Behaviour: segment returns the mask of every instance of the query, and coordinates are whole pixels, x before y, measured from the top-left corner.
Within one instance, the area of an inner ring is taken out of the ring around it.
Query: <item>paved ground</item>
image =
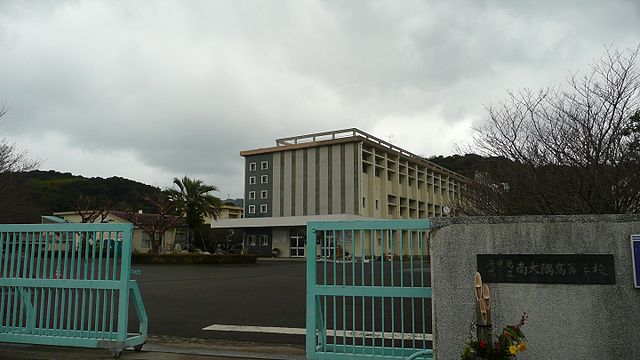
[[[301,262],[261,262],[253,265],[175,266],[135,266],[143,271],[141,276],[136,276],[150,320],[149,333],[159,335],[171,335],[189,338],[241,340],[264,342],[304,344],[304,337],[292,335],[252,334],[202,331],[203,328],[213,324],[255,325],[305,328],[305,264]]]
[[[143,273],[133,277],[138,281],[149,317],[149,339],[142,352],[127,351],[122,355],[122,359],[194,360],[261,359],[304,360],[304,335],[283,335],[241,332],[206,331],[201,329],[214,324],[304,328],[306,309],[306,263],[299,262],[259,261],[256,265],[156,266],[134,266]],[[58,359],[62,360],[79,359],[112,359],[109,350],[47,347],[43,346],[0,344],[0,359]],[[413,274],[415,283],[422,273],[416,269],[400,269],[395,267],[396,284],[402,272],[405,286]],[[372,279],[369,275],[365,276],[364,283],[378,283],[383,277],[388,284],[391,269],[387,265],[384,277],[377,268]],[[387,328],[390,323],[391,305],[389,301],[385,303]],[[352,303],[346,302],[347,309],[358,305],[358,314],[363,305],[354,298]],[[330,264],[326,274],[329,283],[333,282],[333,270]],[[365,304],[369,312],[373,305],[379,311],[382,303],[378,302]],[[396,299],[394,307],[396,315],[402,302]],[[321,265],[318,269],[318,276],[323,278],[325,269]],[[338,266],[336,274],[339,283],[342,273]],[[428,325],[431,321],[430,312],[424,316]],[[430,275],[426,268],[423,276],[428,282]],[[359,283],[364,280],[356,273],[355,280]],[[332,306],[328,306],[328,319],[332,318],[331,313]],[[345,274],[343,278],[350,282],[350,276]],[[366,322],[369,328],[371,319],[367,317]],[[410,303],[404,303],[406,310]]]
[[[164,336],[160,337],[151,335],[140,353],[129,350],[124,351],[120,358],[126,360],[215,360],[248,359],[297,360],[305,359],[303,346],[257,344],[259,343],[195,339],[190,339]],[[113,359],[111,352],[105,349],[89,349],[0,343],[0,359],[23,360],[31,359],[38,360],[65,360],[92,359],[103,360]]]
[[[304,335],[281,335],[262,333],[208,331],[201,330],[213,324],[267,326],[274,327],[305,328],[306,302],[306,264],[302,262],[288,262],[260,261],[254,265],[174,266],[158,265],[134,266],[142,270],[142,274],[134,277],[138,281],[150,321],[149,333],[156,335],[168,335],[190,338],[243,341],[278,344],[304,344]],[[426,317],[427,325],[431,322],[430,312]],[[387,301],[387,316],[391,311],[390,305]],[[321,266],[318,271],[320,277],[324,274]],[[327,276],[331,280],[332,272],[330,267]],[[431,279],[428,270],[425,274],[425,279]],[[405,269],[405,280],[410,277]],[[375,307],[380,310],[380,305],[376,301]],[[395,306],[397,311],[400,303],[396,302]],[[378,273],[375,279],[381,279]],[[346,303],[351,308],[351,302]]]

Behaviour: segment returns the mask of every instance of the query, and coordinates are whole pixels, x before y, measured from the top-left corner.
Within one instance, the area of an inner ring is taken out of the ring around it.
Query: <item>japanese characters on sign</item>
[[[537,283],[560,284],[615,284],[615,276],[614,259],[612,254],[477,254],[477,267],[485,282],[498,283]]]

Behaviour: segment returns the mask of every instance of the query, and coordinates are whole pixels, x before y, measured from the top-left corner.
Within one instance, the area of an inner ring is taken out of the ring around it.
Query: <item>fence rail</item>
[[[0,342],[11,342],[69,346],[108,348],[118,357],[124,348],[132,346],[138,350],[146,340],[148,321],[136,281],[130,280],[132,240],[132,224],[44,224],[40,225],[0,225]],[[133,302],[138,322],[138,330],[128,334],[130,298]]]

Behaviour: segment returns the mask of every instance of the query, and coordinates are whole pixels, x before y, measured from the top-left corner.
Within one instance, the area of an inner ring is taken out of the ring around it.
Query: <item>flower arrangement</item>
[[[518,324],[505,326],[495,341],[492,336],[490,297],[489,289],[487,285],[482,283],[480,274],[476,273],[475,277],[476,311],[476,322],[471,326],[476,328],[477,336],[475,340],[471,334],[474,331],[470,331],[470,335],[463,352],[461,356],[461,360],[508,360],[516,358],[517,355],[527,349],[527,341],[521,329],[529,317],[525,311],[522,316]]]
[[[494,344],[484,339],[479,340],[470,338],[466,341],[466,345],[461,358],[463,360],[508,360],[516,358],[517,355],[527,349],[527,341],[521,329],[528,318],[526,311],[522,316],[520,322],[516,325],[506,325]]]

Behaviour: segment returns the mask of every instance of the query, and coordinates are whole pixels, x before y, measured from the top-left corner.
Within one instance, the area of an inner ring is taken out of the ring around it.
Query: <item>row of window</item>
[[[268,190],[261,190],[260,193],[260,199],[267,199],[268,197]],[[252,200],[256,199],[256,192],[254,191],[250,191],[248,195],[248,197],[251,201]]]
[[[263,185],[264,184],[268,183],[268,175],[261,175],[260,177],[260,181]],[[252,184],[256,184],[256,176],[250,176],[249,179],[249,184],[254,185]]]
[[[260,245],[263,246],[269,246],[268,235],[264,234],[261,234],[259,235],[260,241]],[[250,234],[252,235],[247,235],[247,239],[249,247],[250,246],[256,246],[256,235]]]
[[[249,171],[256,171],[257,169],[257,163],[255,162],[251,162],[249,165]],[[260,164],[261,171],[262,170],[267,170],[268,168],[268,162],[266,161],[262,161]]]
[[[268,212],[268,205],[266,204],[261,204],[260,207],[260,213],[264,213],[263,214]],[[248,213],[253,214],[256,212],[256,205],[249,205],[248,208]]]

